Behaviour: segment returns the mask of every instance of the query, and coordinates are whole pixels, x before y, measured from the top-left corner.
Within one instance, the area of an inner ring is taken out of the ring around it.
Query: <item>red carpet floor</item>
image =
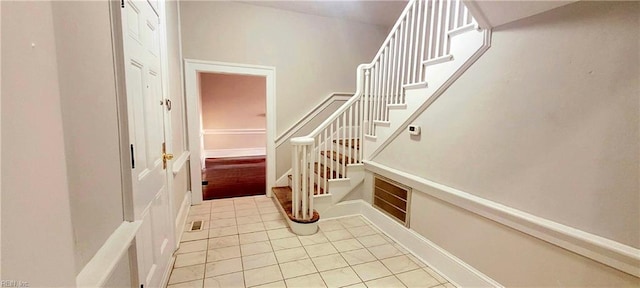
[[[208,181],[208,185],[203,185],[203,197],[206,200],[255,195],[264,195],[266,191],[266,163],[265,159],[262,155],[261,157],[225,158],[212,158],[206,159],[206,166],[202,176],[204,181]]]

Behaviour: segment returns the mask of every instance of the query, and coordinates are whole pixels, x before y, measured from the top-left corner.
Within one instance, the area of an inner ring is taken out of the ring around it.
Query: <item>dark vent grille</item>
[[[409,225],[408,212],[410,193],[410,188],[393,181],[380,176],[376,174],[374,184],[374,198],[373,200],[374,206],[384,212],[404,225],[408,227]]]

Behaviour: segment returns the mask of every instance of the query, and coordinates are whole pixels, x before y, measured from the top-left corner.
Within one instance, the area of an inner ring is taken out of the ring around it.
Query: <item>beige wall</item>
[[[571,252],[529,235],[500,224],[432,197],[420,191],[414,190],[411,199],[411,228],[431,241],[506,287],[640,287],[640,279],[590,259]]]
[[[61,1],[53,3],[53,14],[56,42],[63,123],[71,209],[76,247],[76,272],[80,272],[107,239],[123,221],[122,183],[121,181],[118,121],[112,49],[109,4],[105,2],[71,2]]]
[[[276,82],[277,136],[316,105],[332,91],[354,91],[357,65],[370,61],[379,48],[386,35],[385,28],[331,18],[298,13],[228,1],[181,1],[181,22],[184,58],[272,66],[276,67]]]
[[[422,126],[422,138],[416,142],[405,131],[374,160],[382,164],[548,219],[638,248],[640,244],[639,126],[640,64],[639,50],[640,2],[598,2],[582,1],[497,28],[493,32],[492,47],[477,62],[413,123]]]
[[[6,167],[2,172],[3,210],[2,233],[3,252],[2,265],[3,279],[25,280],[33,287],[75,287],[75,277],[123,220],[122,186],[120,171],[118,125],[109,7],[107,2],[16,2],[2,1],[2,70],[13,72],[2,74],[2,134],[2,166]],[[128,258],[124,256],[108,283],[116,286],[131,285]],[[174,72],[172,88],[177,91],[176,100],[181,100],[180,56],[175,55],[170,65]],[[172,52],[179,49],[176,3],[169,2],[173,7]],[[183,196],[186,192],[186,169],[182,169],[174,185]],[[184,150],[183,137],[178,139],[178,151]],[[175,124],[173,130],[183,134],[180,124]]]
[[[65,287],[75,286],[74,242],[71,219],[70,192],[68,187],[60,93],[59,88],[51,2],[17,2],[1,1],[1,32],[2,98],[2,167],[2,247],[2,279],[26,281],[30,287],[54,286]]]
[[[181,1],[181,20],[184,58],[272,66],[276,68],[276,128],[275,135],[280,135],[309,111],[315,107],[330,93],[340,91],[355,91],[356,67],[360,64],[370,62],[387,35],[386,28],[354,22],[275,9],[228,1]],[[277,152],[277,166],[290,165],[283,157],[288,157],[289,150]]]
[[[200,79],[202,126],[204,130],[215,130],[266,129],[266,78],[259,76],[211,73],[200,73]],[[266,146],[266,133],[240,134],[221,134],[209,135],[205,133],[204,140],[204,149],[209,150],[243,148],[257,148]]]

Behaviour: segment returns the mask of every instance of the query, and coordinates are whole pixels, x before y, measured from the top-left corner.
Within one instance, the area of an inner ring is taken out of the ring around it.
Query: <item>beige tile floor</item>
[[[320,232],[311,236],[297,236],[288,229],[284,219],[271,199],[264,196],[256,196],[220,200],[206,201],[200,205],[192,207],[187,221],[204,220],[204,230],[197,232],[184,231],[168,287],[303,287],[307,288],[324,287],[455,287],[382,233],[363,217],[356,216],[320,221]]]

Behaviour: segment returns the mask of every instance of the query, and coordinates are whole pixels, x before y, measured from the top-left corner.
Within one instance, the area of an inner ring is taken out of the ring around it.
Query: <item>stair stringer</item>
[[[347,167],[347,174],[349,177],[337,179],[332,179],[328,180],[327,194],[317,195],[314,196],[314,208],[321,214],[338,203],[359,185],[364,181],[365,173],[364,164],[349,164]]]
[[[322,219],[322,217],[323,213],[333,207],[334,205],[331,200],[332,196],[329,194],[324,194],[320,195],[315,195],[314,198],[314,209],[320,214]]]
[[[480,57],[490,46],[491,31],[474,29],[460,34],[450,34],[450,55],[454,55],[452,60],[425,67],[428,87],[405,88],[405,109],[388,109],[389,121],[384,125],[376,125],[374,137],[368,136],[364,137],[362,146],[364,159],[371,159],[378,154],[408,125],[415,119],[416,115],[422,112],[432,103]]]
[[[339,202],[347,195],[364,180],[365,174],[364,164],[347,164],[347,178],[337,179],[332,179],[328,180],[328,192],[332,195],[331,199],[332,204],[335,204]]]

